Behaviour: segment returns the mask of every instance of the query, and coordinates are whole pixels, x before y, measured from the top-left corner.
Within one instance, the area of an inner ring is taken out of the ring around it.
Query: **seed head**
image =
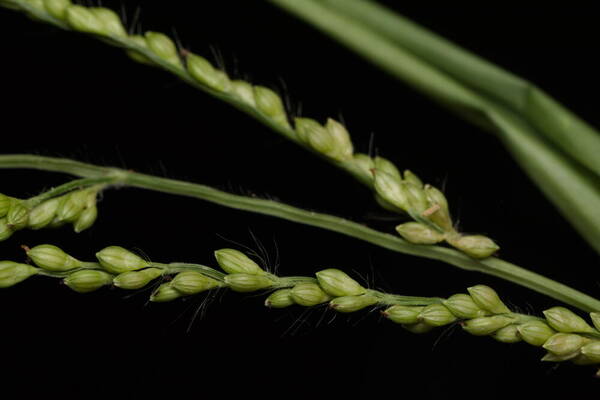
[[[145,33],[145,36],[148,48],[157,56],[168,62],[173,65],[180,66],[181,62],[178,53],[177,48],[172,40],[167,36],[161,33],[157,32],[152,32],[150,31]]]
[[[424,185],[424,189],[430,204],[435,204],[439,205],[441,209],[447,212],[449,211],[447,199],[444,194],[438,189],[428,184]]]
[[[496,340],[503,343],[516,343],[521,341],[522,339],[519,333],[517,324],[512,324],[498,330],[491,335]]]
[[[187,69],[191,76],[200,83],[214,90],[221,92],[227,92],[231,87],[231,83],[226,75],[213,67],[213,66],[209,61],[202,57],[189,52],[186,56],[186,61]]]
[[[600,341],[595,340],[581,347],[580,351],[584,355],[592,362],[595,363],[600,363]]]
[[[565,333],[559,332],[550,337],[543,345],[542,347],[552,353],[559,356],[564,356],[576,352],[589,340],[579,335],[575,334]]]
[[[432,304],[426,306],[421,312],[418,317],[421,321],[429,325],[436,327],[447,325],[453,322],[457,319],[450,311],[450,310],[441,304]]]
[[[420,321],[419,316],[424,307],[420,306],[413,306],[395,305],[386,309],[382,314],[387,318],[391,320],[396,323],[405,324],[414,324]]]
[[[105,28],[101,19],[93,12],[89,8],[78,5],[72,5],[67,5],[66,11],[63,11],[66,21],[71,28],[78,31],[83,32],[101,35],[105,33]]]
[[[61,197],[57,197],[43,202],[31,210],[29,215],[28,226],[31,229],[36,230],[41,229],[45,227],[51,223],[55,217],[57,211],[60,206],[63,199]]]
[[[406,184],[396,177],[383,171],[376,169],[374,171],[374,187],[378,195],[391,204],[400,209],[405,211],[409,209],[410,207]]]
[[[354,151],[352,142],[349,134],[345,126],[338,122],[330,118],[329,118],[326,123],[325,127],[334,144],[333,151],[328,154],[330,157],[339,161],[345,161],[351,159]]]
[[[56,213],[57,217],[60,221],[73,222],[77,220],[85,208],[88,201],[89,191],[87,190],[78,190],[70,193],[64,196],[62,201]]]
[[[473,300],[480,308],[493,314],[501,314],[510,313],[510,311],[506,305],[501,301],[496,291],[489,287],[484,285],[477,285],[467,289]]]
[[[73,4],[72,3],[71,0],[44,0],[44,5],[47,12],[52,16],[60,20],[64,20],[66,16],[66,9]]]
[[[172,301],[178,298],[183,296],[183,294],[172,287],[168,282],[164,284],[160,285],[156,291],[151,294],[150,299],[151,302],[167,302]]]
[[[280,289],[275,291],[270,295],[269,295],[265,301],[265,306],[272,308],[284,308],[293,305],[295,303],[292,297],[292,289],[288,288]]]
[[[415,174],[409,170],[405,170],[404,173],[404,179],[406,182],[411,184],[419,188],[423,188],[423,183],[421,179]]]
[[[74,229],[77,234],[89,228],[93,225],[97,218],[98,212],[96,205],[92,206],[84,209],[81,213],[77,219],[74,224]]]
[[[357,296],[365,293],[366,289],[344,272],[338,269],[330,268],[317,272],[316,274],[319,284],[324,291],[330,295],[335,297],[348,296]]]
[[[29,215],[29,209],[24,205],[23,201],[14,198],[11,202],[7,215],[6,214],[7,224],[14,230],[18,230],[23,228],[27,226]]]
[[[172,287],[185,295],[193,295],[220,286],[220,282],[195,271],[184,271],[176,275],[170,283]]]
[[[470,296],[466,294],[456,294],[443,301],[444,306],[445,306],[456,316],[465,319],[469,319],[486,316],[486,312],[476,304]]]
[[[293,301],[297,304],[308,307],[313,306],[324,303],[332,299],[319,285],[315,283],[308,283],[300,283],[296,285],[292,288],[291,295]]]
[[[512,323],[514,319],[501,315],[486,317],[481,317],[468,320],[463,323],[463,329],[472,334],[476,336],[485,336],[489,335],[498,330]]]
[[[256,107],[256,102],[254,94],[254,90],[253,86],[249,83],[245,81],[241,80],[233,80],[231,82],[233,94],[239,99],[243,102],[252,107]]]
[[[348,313],[355,312],[375,304],[379,301],[377,298],[368,294],[365,294],[357,296],[344,296],[335,298],[329,302],[329,307],[339,312]]]
[[[423,216],[430,220],[445,232],[453,232],[454,228],[452,224],[452,220],[449,211],[447,201],[443,193],[434,187],[429,185],[425,185],[424,189],[429,205],[429,209],[423,212]],[[433,212],[428,213],[431,209]]]
[[[307,118],[295,118],[296,131],[301,140],[317,152],[335,160],[342,161],[349,159],[353,151],[349,136],[345,139],[341,130],[346,130],[342,125],[334,121],[326,128],[313,119]]]
[[[520,335],[524,341],[534,346],[541,346],[551,337],[556,333],[549,325],[542,321],[532,321],[522,324],[518,325],[517,329],[518,329]]]
[[[28,257],[39,267],[50,271],[68,271],[73,269],[82,267],[84,263],[69,255],[56,246],[48,244],[42,244],[44,245],[39,245],[27,250]]]
[[[86,196],[84,208],[74,223],[74,229],[76,233],[78,233],[91,227],[94,223],[97,218],[98,212],[96,204],[97,203],[97,199],[98,188],[91,188],[86,190]]]
[[[290,129],[290,127],[286,111],[282,101],[279,95],[271,89],[261,86],[254,86],[254,96],[257,109],[262,113],[278,124]]]
[[[235,273],[227,275],[224,279],[225,284],[235,291],[240,292],[251,292],[271,287],[276,283],[272,279],[265,275],[255,275],[243,273]]]
[[[243,253],[234,249],[225,248],[215,251],[214,255],[220,267],[229,274],[241,273],[253,275],[263,275],[267,273],[256,263]]]
[[[126,289],[131,290],[139,289],[147,285],[148,283],[162,275],[163,270],[159,268],[147,268],[140,271],[130,271],[122,273],[116,276],[113,280],[113,284],[118,287],[122,289]]]
[[[447,238],[448,243],[460,250],[471,257],[479,259],[485,258],[491,256],[500,248],[494,241],[487,237],[482,235],[453,235]]]
[[[409,210],[417,214],[421,214],[427,210],[430,205],[427,199],[425,192],[422,187],[423,186],[418,186],[410,182],[403,182],[408,202]]]
[[[75,291],[81,293],[86,293],[94,291],[105,285],[108,285],[112,282],[113,276],[103,271],[95,270],[81,270],[69,274],[63,281],[66,285]]]
[[[382,172],[386,173],[398,181],[402,180],[401,174],[397,167],[390,161],[377,155],[374,159],[374,167],[378,172]]]
[[[417,222],[406,222],[395,227],[396,231],[406,240],[412,243],[419,244],[435,244],[444,240],[444,235],[424,224]]]
[[[7,288],[17,284],[17,283],[21,282],[29,277],[38,273],[38,269],[29,265],[25,264],[16,263],[11,261],[0,261],[0,288]]]
[[[585,333],[594,332],[594,329],[585,322],[585,320],[564,307],[554,307],[543,312],[550,326],[559,332],[570,333]]]
[[[120,274],[129,271],[142,269],[150,266],[150,263],[137,255],[119,246],[110,246],[98,252],[96,256],[101,265],[108,271],[115,274]]]
[[[127,33],[124,27],[120,17],[113,11],[107,8],[99,7],[93,7],[88,9],[93,13],[103,26],[102,33],[109,36],[126,37]]]

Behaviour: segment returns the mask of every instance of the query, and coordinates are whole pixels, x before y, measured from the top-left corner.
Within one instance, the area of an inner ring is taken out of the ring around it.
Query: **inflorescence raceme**
[[[56,246],[46,244],[24,249],[35,266],[9,261],[0,261],[0,288],[10,287],[34,275],[40,275],[59,278],[70,288],[81,293],[91,292],[110,285],[127,290],[140,289],[159,279],[150,297],[151,302],[167,302],[219,288],[228,288],[237,292],[270,291],[264,305],[271,308],[283,308],[295,305],[309,307],[327,304],[333,310],[344,313],[356,312],[369,307],[381,307],[382,315],[413,333],[425,333],[437,327],[458,323],[468,333],[478,336],[489,336],[501,342],[512,343],[523,341],[534,346],[542,347],[548,352],[541,360],[556,362],[570,360],[579,365],[600,364],[600,313],[590,313],[593,327],[580,317],[564,307],[555,307],[544,311],[544,318],[512,312],[502,301],[494,290],[487,286],[479,285],[468,288],[468,293],[455,294],[446,299],[395,295],[366,288],[339,269],[330,268],[319,271],[314,278],[301,276],[280,277],[266,271],[243,253],[234,249],[222,249],[215,252],[216,260],[222,271],[204,265],[184,263],[161,264],[149,261],[119,246],[110,246],[96,253],[97,262],[85,262],[72,257]]]
[[[8,239],[16,231],[27,228],[35,230],[46,228],[56,228],[69,223],[73,225],[74,230],[78,233],[91,227],[97,218],[97,197],[99,192],[104,189],[105,185],[94,185],[86,188],[77,188],[67,193],[48,198],[48,194],[52,194],[54,190],[49,191],[48,193],[25,200],[7,196],[0,192],[0,241]],[[71,186],[71,183],[62,186]]]
[[[443,193],[431,185],[425,184],[415,174],[408,170],[401,173],[393,163],[382,157],[375,157],[355,152],[349,133],[344,125],[330,118],[324,125],[311,118],[294,118],[292,123],[279,95],[270,89],[241,80],[233,80],[223,71],[214,67],[208,60],[185,49],[179,49],[168,36],[157,32],[147,32],[142,36],[128,33],[118,15],[109,9],[101,7],[88,7],[72,4],[70,0],[0,0],[0,5],[26,12],[31,18],[54,24],[61,28],[98,36],[107,42],[126,49],[127,54],[136,61],[164,69],[178,76],[186,82],[246,112],[289,139],[318,154],[351,174],[361,182],[374,190],[377,202],[387,210],[409,215],[414,221],[401,224],[396,227],[397,232],[407,241],[424,245],[445,242],[474,258],[485,258],[495,253],[500,248],[494,241],[484,235],[465,235],[458,232],[451,219],[447,201]]]

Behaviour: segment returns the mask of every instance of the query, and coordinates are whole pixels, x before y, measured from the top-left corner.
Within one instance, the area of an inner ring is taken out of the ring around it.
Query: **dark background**
[[[302,309],[269,310],[261,306],[265,296],[229,294],[216,298],[194,318],[205,297],[164,304],[147,304],[148,291],[132,296],[115,288],[81,296],[53,280],[38,278],[0,292],[1,390],[17,390],[20,395],[145,398],[253,395],[269,398],[309,396],[313,398],[398,397],[413,393],[425,398],[444,395],[467,397],[534,393],[549,399],[597,390],[592,368],[540,363],[542,350],[522,343],[510,345],[467,335],[457,327],[416,336],[370,312],[344,316],[319,308],[306,312]],[[118,50],[81,35],[62,32],[0,8],[1,151],[61,156],[212,185],[236,193],[273,197],[301,207],[344,216],[390,232],[397,222],[376,207],[370,193],[349,177],[228,106],[181,83],[168,74],[132,62]],[[598,258],[520,170],[496,139],[463,121],[295,19],[263,1],[222,0],[209,2],[103,1],[115,10],[123,4],[129,16],[141,4],[143,28],[172,33],[175,28],[184,46],[211,59],[222,58],[229,73],[280,90],[303,115],[321,119],[343,115],[358,150],[366,153],[372,133],[377,152],[445,190],[463,231],[489,234],[502,246],[501,257],[598,296]],[[398,254],[336,234],[271,218],[228,209],[197,200],[133,189],[107,190],[100,206],[100,218],[92,229],[76,236],[68,227],[55,231],[22,231],[0,245],[1,259],[25,260],[19,244],[54,243],[84,261],[104,246],[116,244],[141,251],[153,260],[213,263],[212,252],[236,240],[257,250],[250,231],[262,242],[272,260],[279,251],[281,274],[309,274],[332,265],[366,277],[377,287],[406,295],[449,296],[477,283],[493,285],[515,309],[537,313],[558,303],[520,287],[484,275],[462,271],[442,263]],[[463,5],[420,2],[393,6],[401,13],[540,85],[594,125],[600,126],[596,93],[600,89],[596,15],[588,9],[575,7]],[[31,171],[2,170],[0,192],[25,198],[69,179],[63,175]]]

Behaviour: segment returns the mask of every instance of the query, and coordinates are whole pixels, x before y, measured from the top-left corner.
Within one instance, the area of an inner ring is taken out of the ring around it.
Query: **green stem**
[[[295,222],[317,227],[344,234],[396,252],[442,261],[465,270],[476,271],[501,278],[531,289],[588,312],[600,310],[600,301],[565,285],[497,258],[491,257],[480,260],[473,259],[458,251],[445,247],[412,244],[398,237],[377,231],[360,224],[338,217],[304,210],[274,201],[231,194],[203,185],[137,173],[114,168],[101,167],[72,160],[31,155],[0,155],[0,168],[30,168],[60,172],[88,178],[112,177],[114,183],[168,193],[197,198],[228,207],[272,216]]]
[[[113,183],[117,180],[115,177],[108,176],[104,177],[92,178],[77,179],[51,189],[39,195],[26,200],[27,206],[32,208],[47,200],[69,192],[73,190],[96,185]]]
[[[224,277],[227,275],[223,273],[205,265],[188,263],[175,262],[167,264],[157,263],[152,263],[150,267],[155,267],[164,268],[167,274],[173,274],[185,271],[193,271],[201,273],[206,276],[216,280],[220,282],[224,282]]]
[[[375,290],[367,290],[367,294],[377,298],[380,305],[395,305],[418,306],[423,306],[433,304],[440,303],[445,299],[434,297],[427,297],[407,296],[391,294],[386,293]]]

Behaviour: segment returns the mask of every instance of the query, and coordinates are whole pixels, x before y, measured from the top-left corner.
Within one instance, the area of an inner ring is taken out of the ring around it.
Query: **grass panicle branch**
[[[76,233],[78,233],[91,227],[97,218],[97,195],[115,180],[110,176],[79,179],[51,189],[29,199],[20,199],[0,193],[0,242],[10,238],[16,231],[26,228],[36,230],[48,227],[54,229],[71,222]]]
[[[454,294],[446,299],[433,297],[420,297],[397,295],[366,288],[341,270],[332,268],[320,270],[312,277],[305,276],[281,277],[267,271],[243,253],[234,249],[219,249],[214,254],[221,271],[204,265],[183,263],[166,264],[149,261],[119,246],[110,246],[96,253],[97,260],[93,262],[81,262],[54,245],[40,245],[26,250],[28,256],[37,267],[10,261],[0,261],[0,287],[10,287],[34,275],[62,278],[65,285],[79,293],[89,293],[106,286],[113,286],[127,290],[138,290],[148,286],[153,287],[150,302],[167,302],[213,290],[224,288],[243,293],[261,291],[270,293],[264,303],[268,308],[284,308],[292,306],[314,307],[326,304],[333,312],[352,313],[373,307],[382,309],[382,315],[413,333],[425,333],[443,326],[458,324],[467,332],[476,336],[489,336],[498,341],[506,343],[524,342],[547,350],[542,360],[552,362],[570,361],[580,365],[600,364],[600,313],[590,313],[592,326],[582,318],[564,307],[554,307],[547,310],[539,317],[512,312],[502,301],[493,289],[482,284],[468,288],[467,293]]]
[[[103,167],[72,160],[32,155],[0,155],[0,168],[28,168],[65,173],[92,179],[110,179],[113,185],[134,187],[200,199],[231,208],[263,214],[336,232],[397,252],[441,261],[465,270],[476,271],[504,279],[546,295],[587,312],[600,310],[600,301],[570,287],[495,257],[488,257],[484,259],[475,259],[459,251],[441,246],[413,244],[397,236],[377,231],[355,222],[335,216],[304,210],[271,200],[237,195],[221,191],[204,185],[183,181],[158,177],[115,168]]]
[[[374,191],[377,202],[389,211],[407,215],[415,221],[399,225],[396,230],[404,239],[416,244],[434,244],[445,242],[474,258],[485,258],[495,253],[500,248],[493,240],[482,235],[461,235],[452,222],[447,200],[441,191],[430,185],[426,185],[411,171],[400,172],[396,166],[387,159],[354,152],[354,147],[346,126],[330,118],[324,125],[311,118],[294,118],[292,123],[279,95],[271,89],[241,80],[233,80],[224,71],[217,69],[206,59],[185,49],[178,49],[173,41],[166,35],[156,32],[147,32],[144,36],[128,34],[119,17],[109,9],[98,7],[84,7],[72,4],[68,1],[60,1],[60,8],[55,0],[46,0],[33,3],[20,0],[10,0],[11,5],[21,6],[22,11],[37,19],[52,23],[60,28],[72,30],[96,36],[125,49],[131,58],[139,62],[161,68],[177,76],[187,83],[230,104],[252,116],[276,132],[318,155],[350,174]]]

